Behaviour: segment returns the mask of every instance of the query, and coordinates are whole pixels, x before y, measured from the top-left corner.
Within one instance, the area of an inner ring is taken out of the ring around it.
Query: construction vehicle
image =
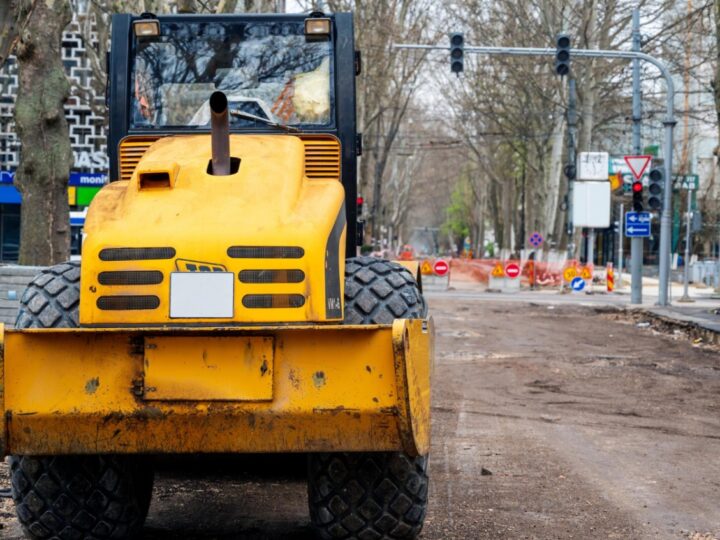
[[[361,66],[354,44],[351,13],[303,15],[113,15],[108,78],[110,181],[93,200],[85,221],[82,259],[41,271],[24,292],[15,328],[3,332],[0,447],[10,457],[12,492],[20,523],[31,539],[132,539],[140,534],[151,500],[154,460],[175,454],[307,453],[310,520],[319,538],[416,538],[422,526],[427,504],[430,395],[433,331],[417,277],[398,263],[357,256],[356,161],[360,144],[355,121],[355,78]]]

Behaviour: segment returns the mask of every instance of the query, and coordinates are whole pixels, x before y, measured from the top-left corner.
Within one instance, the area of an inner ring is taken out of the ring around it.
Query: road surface
[[[661,334],[635,320],[597,305],[538,303],[450,292],[430,295],[431,310],[437,324],[437,355],[434,375],[431,501],[423,539],[676,539],[713,540],[720,537],[720,358],[718,352],[677,333]],[[203,458],[160,469],[145,533],[148,540],[193,539],[276,539],[303,540],[312,538],[308,523],[302,458],[284,456],[278,459]],[[0,537],[16,540],[21,537],[8,500],[0,508]],[[0,486],[7,485],[6,470],[0,473]]]

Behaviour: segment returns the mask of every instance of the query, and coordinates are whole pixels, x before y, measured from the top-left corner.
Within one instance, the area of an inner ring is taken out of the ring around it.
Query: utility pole
[[[571,74],[568,78],[568,103],[567,116],[568,130],[567,153],[568,155],[564,173],[568,180],[567,199],[567,233],[568,237],[567,254],[568,261],[574,257],[575,250],[574,239],[574,225],[572,219],[572,211],[573,189],[574,183],[576,176],[576,148],[575,144],[577,131],[577,107],[576,82],[574,77]]]
[[[689,266],[691,250],[691,224],[693,216],[692,213],[692,190],[688,189],[687,194],[686,232],[684,259],[684,274],[683,279],[684,289],[683,296],[678,300],[679,302],[690,303],[695,302],[689,295]]]
[[[624,224],[624,204],[620,202],[619,209],[618,234],[618,284],[617,289],[623,288],[622,287],[623,259],[624,255],[623,245],[624,235],[624,230],[623,232]]]
[[[642,112],[640,78],[640,63],[638,59],[633,59],[632,119],[632,133],[633,153],[641,156],[641,132]],[[631,239],[631,304],[642,304],[642,272],[644,239],[640,237]],[[641,49],[641,40],[639,11],[636,7],[632,14],[632,50],[639,53]],[[621,228],[624,228],[624,223],[621,223]]]

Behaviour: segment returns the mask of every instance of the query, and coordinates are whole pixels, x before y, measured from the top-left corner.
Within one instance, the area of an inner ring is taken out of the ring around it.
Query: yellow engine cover
[[[82,264],[80,318],[81,325],[216,324],[319,321],[341,321],[343,312],[345,241],[344,190],[339,179],[307,178],[305,146],[300,138],[289,135],[230,135],[231,155],[240,161],[237,173],[218,177],[207,173],[211,152],[209,135],[164,137],[145,150],[130,180],[109,183],[93,200],[86,221]]]

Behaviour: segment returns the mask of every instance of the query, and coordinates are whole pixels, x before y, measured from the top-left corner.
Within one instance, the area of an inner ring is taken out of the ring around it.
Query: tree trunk
[[[715,77],[713,87],[715,104],[718,122],[718,133],[720,136],[720,0],[715,0],[714,7],[714,16],[716,32],[716,42],[717,60],[715,68]],[[720,152],[716,149],[716,154],[720,157]],[[720,159],[717,163],[720,164]]]
[[[545,200],[546,206],[544,210],[544,223],[546,227],[545,236],[554,232],[553,227],[556,221],[557,212],[561,203],[563,195],[560,190],[561,180],[563,173],[563,166],[562,157],[565,140],[565,122],[562,114],[557,114],[557,119],[553,130],[552,141],[552,148],[550,156],[550,163],[548,169],[548,187]]]
[[[22,196],[21,217],[20,263],[28,265],[51,265],[69,259],[69,210],[67,190],[69,174],[73,160],[67,123],[64,114],[63,106],[69,95],[70,85],[65,75],[61,54],[62,31],[72,21],[69,0],[48,0],[38,1],[22,0],[19,4],[20,16],[30,15],[16,48],[19,85],[15,108],[15,120],[21,147],[20,163],[16,173],[16,183]]]
[[[0,4],[0,70],[10,54],[17,40],[20,23],[17,8],[14,1],[3,0]]]

